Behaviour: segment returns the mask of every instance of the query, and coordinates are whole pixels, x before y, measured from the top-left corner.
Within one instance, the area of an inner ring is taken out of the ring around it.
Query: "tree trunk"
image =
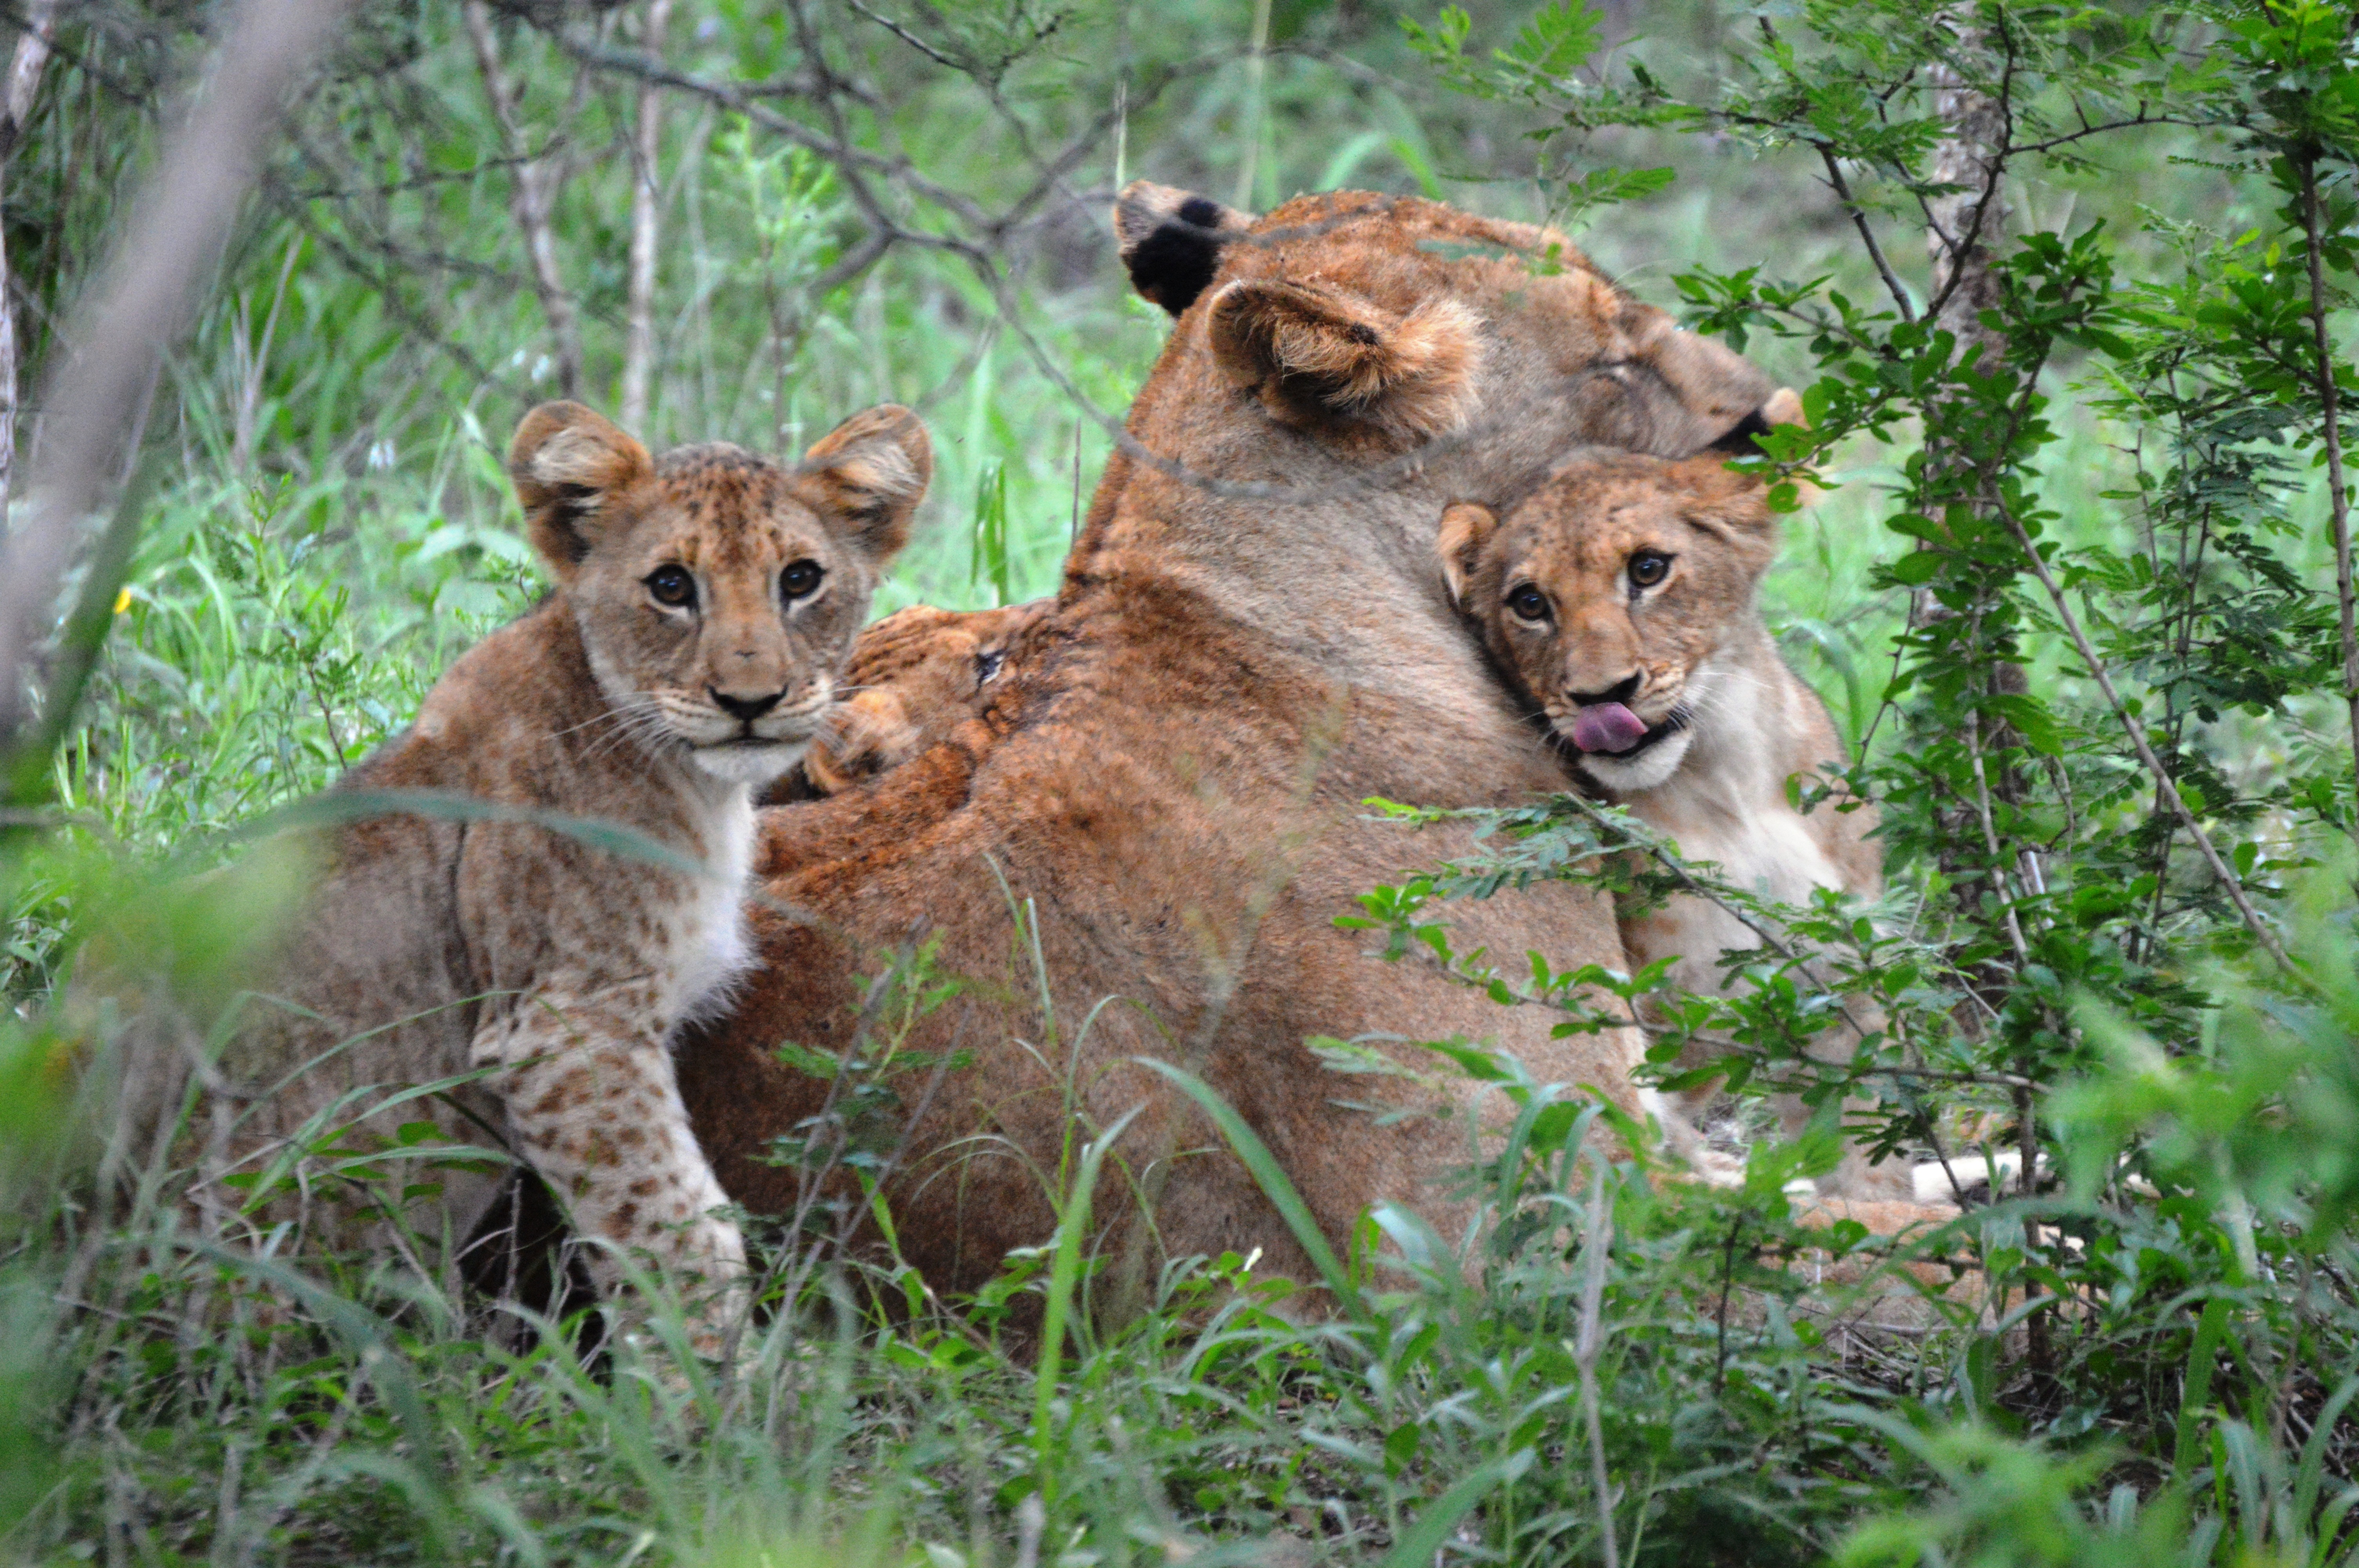
[[[2004,340],[1979,319],[1983,312],[1997,308],[2000,290],[1991,265],[2008,217],[2001,184],[2006,151],[2007,114],[2003,103],[1965,83],[1949,64],[1937,64],[1933,70],[1933,113],[1950,128],[1934,151],[1929,171],[1934,180],[1961,188],[1928,201],[1928,245],[1931,265],[1931,301],[1938,324],[1955,334],[1962,355],[1978,346],[1986,368],[2004,348]],[[1986,39],[1959,13],[1951,13],[1961,55],[1980,53]]]

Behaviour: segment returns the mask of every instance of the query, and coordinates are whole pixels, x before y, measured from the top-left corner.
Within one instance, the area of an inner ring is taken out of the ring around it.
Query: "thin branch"
[[[1938,184],[1979,185],[1979,194],[1950,196],[1926,206],[1935,286],[1925,315],[1949,326],[1962,346],[1971,340],[1995,349],[1994,337],[1980,328],[1979,317],[1996,286],[1982,235],[1986,226],[2005,222],[2006,211],[1999,187],[2012,150],[2014,49],[2012,36],[2002,27],[2004,62],[1996,97],[1972,87],[1959,71],[1945,63],[1934,67],[1936,114],[1953,127],[1935,155],[1933,171]],[[1962,319],[1949,319],[1952,302],[1962,291],[1966,308]],[[1972,28],[1959,28],[1960,44],[1980,41]],[[1950,208],[1951,225],[1941,222],[1935,207]],[[1979,176],[1978,183],[1962,178],[1970,166]],[[1949,231],[1962,215],[1966,221],[1955,235]]]
[[[2010,155],[2045,153],[2068,145],[2122,129],[2161,125],[2193,126],[2200,123],[2184,117],[2149,113],[2142,103],[2137,114],[2128,118],[2092,124],[2084,124],[2082,129],[2040,141],[2017,144],[2010,147]]]
[[[1917,319],[1905,290],[1883,252],[1864,211],[1854,198],[1840,168],[1839,162],[1831,146],[1824,142],[1813,142],[1824,166],[1831,185],[1859,233],[1883,281],[1906,322]]]
[[[24,27],[15,48],[4,84],[0,84],[0,163],[10,157],[27,130],[54,41],[56,0],[29,0],[24,18]]]
[[[964,74],[968,68],[962,62],[942,53],[894,20],[872,10],[858,0],[846,0],[849,8],[858,15],[884,28],[905,44],[937,64]]]
[[[184,123],[160,139],[161,157],[65,338],[75,351],[53,356],[56,367],[43,400],[47,433],[37,458],[30,513],[0,547],[0,748],[8,748],[25,730],[27,665],[49,625],[59,586],[120,464],[123,443],[169,345],[178,340],[260,166],[264,147],[288,91],[343,7],[333,0],[244,0],[225,33],[203,93]]]
[[[55,0],[33,0],[0,92],[0,179],[5,179],[9,157],[21,139],[34,105],[53,36]],[[6,254],[4,238],[0,238],[0,528],[5,526],[15,467],[16,419],[19,406],[18,354],[13,276]]]
[[[2050,569],[2011,508],[2003,505],[1997,508],[2045,591],[2059,620],[2118,721],[2125,730],[2148,773],[2162,786],[2160,794],[2226,892],[2246,928],[2285,972],[2307,987],[2310,979],[2296,965],[2250,901],[2238,877],[2221,857],[2192,815],[2151,747],[2141,720],[2128,709],[2116,690],[2107,668],[2090,642]]]
[[[859,170],[891,178],[906,189],[978,230],[990,227],[990,216],[970,200],[919,175],[908,157],[888,157],[824,134],[757,101],[739,86],[679,70],[644,54],[582,39],[561,30],[546,35],[573,58],[609,71],[618,71],[697,95],[743,116],[755,124],[829,159],[842,171]],[[828,77],[814,82],[811,96],[827,98],[838,90],[853,96],[848,86]],[[939,237],[906,233],[900,237],[955,247],[958,243]]]
[[[1619,1561],[1614,1520],[1614,1498],[1603,1431],[1595,1369],[1603,1346],[1602,1302],[1614,1227],[1604,1161],[1597,1159],[1582,1247],[1584,1270],[1574,1357],[1588,1436],[1603,1560],[1606,1568],[1618,1568]]]
[[[1975,805],[1996,893],[1999,898],[2008,936],[2019,966],[2027,967],[2032,960],[2015,908],[2015,895],[2008,887],[2003,868],[2004,859],[1995,830],[1991,807],[1992,795],[1984,757],[1979,710],[1969,707],[1966,715],[1966,736],[1976,792]]]

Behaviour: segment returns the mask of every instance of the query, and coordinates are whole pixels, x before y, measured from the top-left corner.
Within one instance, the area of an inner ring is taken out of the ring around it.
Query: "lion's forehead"
[[[867,685],[888,683],[896,678],[951,663],[970,664],[992,643],[1006,638],[1040,611],[1036,603],[973,611],[953,611],[923,605],[905,608],[866,628],[861,634],[846,679]]]
[[[1513,540],[1532,569],[1576,574],[1589,572],[1618,573],[1626,557],[1636,549],[1659,546],[1682,535],[1682,497],[1675,493],[1608,488],[1567,495],[1544,493],[1517,512]]]
[[[723,442],[677,449],[661,458],[643,505],[638,547],[657,549],[707,575],[751,571],[766,574],[788,557],[807,553],[828,534],[820,518],[793,492],[793,473],[774,461]]]
[[[1571,312],[1592,321],[1636,324],[1659,315],[1630,298],[1601,274],[1588,256],[1556,230],[1473,215],[1423,199],[1345,192],[1295,199],[1266,215],[1225,253],[1224,276],[1263,275],[1322,282],[1387,300],[1393,296],[1423,297],[1439,288],[1462,296],[1507,297],[1551,315]]]

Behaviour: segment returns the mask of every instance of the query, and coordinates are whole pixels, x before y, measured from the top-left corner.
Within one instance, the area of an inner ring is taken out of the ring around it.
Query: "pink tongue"
[[[1617,703],[1605,703],[1583,708],[1574,720],[1571,736],[1574,746],[1583,752],[1620,753],[1631,750],[1646,734],[1648,727],[1626,707]]]

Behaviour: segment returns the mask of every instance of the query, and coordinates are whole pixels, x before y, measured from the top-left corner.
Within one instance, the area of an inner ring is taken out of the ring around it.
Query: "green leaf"
[[[1483,1465],[1441,1494],[1395,1542],[1381,1563],[1381,1568],[1429,1568],[1466,1514],[1496,1487],[1519,1477],[1532,1462],[1528,1448]]]
[[[1616,203],[1652,195],[1672,185],[1676,177],[1675,168],[1665,167],[1630,170],[1610,168],[1596,169],[1568,185],[1568,197],[1576,208]]]
[[[1502,59],[1540,77],[1568,76],[1595,53],[1603,38],[1603,13],[1590,9],[1582,0],[1558,0],[1542,7],[1506,49],[1499,51]]]
[[[1902,556],[1891,563],[1886,569],[1894,580],[1905,586],[1917,587],[1928,582],[1940,573],[1943,565],[1940,553],[1929,550],[1916,550]]]

